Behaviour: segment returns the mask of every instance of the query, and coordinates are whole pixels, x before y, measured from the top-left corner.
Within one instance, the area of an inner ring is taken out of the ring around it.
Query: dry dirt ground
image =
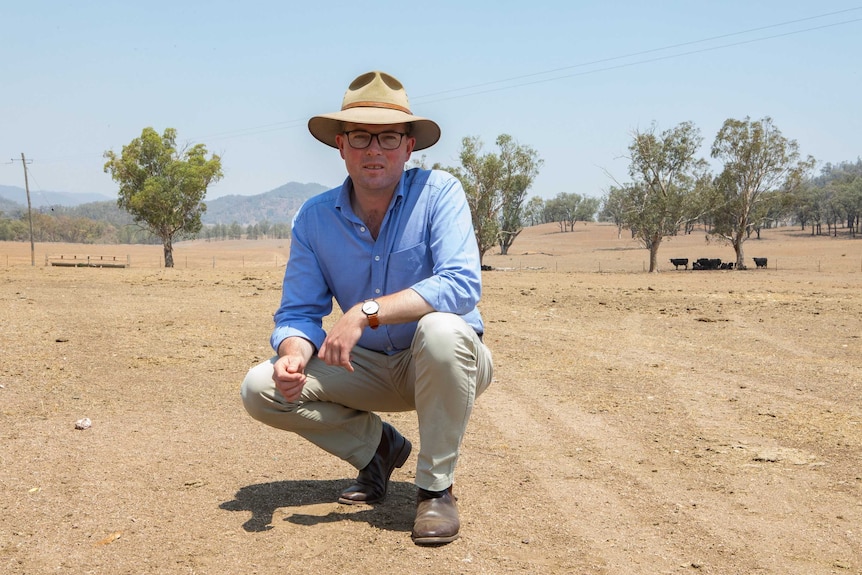
[[[456,484],[463,526],[461,540],[437,549],[411,544],[415,453],[395,475],[387,501],[371,508],[336,504],[335,497],[356,472],[297,438],[251,421],[241,406],[237,388],[248,367],[269,356],[270,315],[278,303],[287,241],[180,243],[176,248],[176,269],[159,269],[160,247],[36,245],[36,266],[30,266],[30,244],[0,244],[0,442],[0,574],[507,574],[862,574],[862,240],[811,237],[795,228],[769,231],[745,244],[748,256],[769,257],[769,268],[744,271],[674,271],[669,257],[732,257],[731,248],[704,241],[703,233],[668,240],[660,250],[662,273],[643,273],[647,253],[611,227],[591,224],[562,235],[553,225],[527,229],[506,256],[488,254],[482,308],[496,365],[494,384],[478,401],[466,438]],[[62,268],[44,265],[45,255],[130,255],[129,269]],[[385,415],[408,436],[417,439],[414,413]],[[86,431],[74,428],[86,416],[93,424]]]

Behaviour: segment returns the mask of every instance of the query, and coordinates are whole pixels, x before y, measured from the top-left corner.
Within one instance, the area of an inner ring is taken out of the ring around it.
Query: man
[[[405,464],[412,450],[412,443],[374,412],[417,411],[420,446],[416,464],[417,506],[412,538],[418,545],[439,545],[458,539],[460,526],[452,485],[461,442],[476,398],[489,386],[493,371],[491,354],[482,341],[484,324],[476,306],[481,294],[481,267],[469,208],[461,183],[445,172],[403,168],[413,152],[437,143],[441,131],[435,122],[412,114],[404,87],[396,78],[381,72],[370,72],[355,78],[346,92],[340,112],[312,117],[307,126],[316,139],[339,150],[349,175],[341,186],[307,200],[294,217],[291,248],[271,342],[278,355],[250,370],[242,385],[242,400],[251,416],[269,425],[296,433],[360,470],[355,481],[337,497],[343,504],[371,504],[384,500],[392,470]],[[331,313],[333,297],[344,312],[326,334],[321,319]]]

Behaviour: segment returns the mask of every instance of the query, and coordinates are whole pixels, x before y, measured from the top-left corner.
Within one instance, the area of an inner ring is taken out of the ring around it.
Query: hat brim
[[[434,121],[395,110],[380,108],[358,107],[339,112],[315,116],[308,121],[308,129],[314,137],[326,145],[337,148],[336,137],[343,129],[343,123],[347,122],[360,124],[383,125],[407,123],[411,124],[410,136],[416,139],[414,151],[423,150],[433,145],[439,140],[441,133],[440,128]]]

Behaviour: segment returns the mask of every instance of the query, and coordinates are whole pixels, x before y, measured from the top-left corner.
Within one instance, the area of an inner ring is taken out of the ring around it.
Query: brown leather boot
[[[419,488],[417,496],[417,512],[411,537],[416,545],[439,545],[451,542],[459,538],[460,522],[456,502],[457,498],[452,494],[452,485],[447,490],[436,492],[429,491]]]
[[[386,494],[390,477],[396,467],[401,468],[409,457],[412,447],[411,443],[388,423],[383,423],[381,439],[375,454],[370,463],[360,471],[354,483],[340,494],[338,502],[346,504],[372,504],[383,500]]]

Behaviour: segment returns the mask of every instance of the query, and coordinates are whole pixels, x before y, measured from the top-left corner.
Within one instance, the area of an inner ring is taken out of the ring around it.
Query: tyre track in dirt
[[[727,535],[720,536],[686,510],[692,496],[672,473],[660,473],[648,451],[619,430],[609,426],[601,417],[567,408],[565,420],[552,410],[531,406],[529,415],[517,400],[509,400],[520,391],[503,383],[494,395],[485,399],[489,421],[507,442],[517,442],[518,451],[536,456],[515,462],[533,487],[527,494],[530,499],[552,501],[558,512],[550,519],[554,529],[572,533],[573,539],[569,545],[572,564],[602,565],[602,573],[672,573],[685,566],[727,568],[731,562],[728,558],[715,559],[724,547],[737,556],[744,543],[738,540],[726,544]],[[756,560],[742,561],[738,558],[732,561],[744,572],[757,568]],[[527,437],[540,440],[532,444],[524,444]]]
[[[542,326],[541,312],[530,318],[507,319],[507,330],[519,333],[522,356],[536,355],[553,362],[558,370],[568,354],[580,357],[568,366],[574,382],[547,381],[515,358],[498,358],[497,383],[482,400],[484,417],[505,444],[515,444],[524,457],[509,463],[530,479],[532,499],[557,501],[556,529],[573,534],[571,566],[599,565],[608,572],[675,572],[687,567],[715,573],[769,572],[780,563],[782,573],[819,573],[860,565],[852,527],[859,513],[854,485],[834,489],[853,479],[843,470],[828,470],[819,451],[777,441],[763,422],[774,418],[757,408],[762,400],[789,412],[800,402],[800,392],[785,384],[763,383],[755,365],[754,374],[736,367],[730,372],[722,371],[723,357],[748,350],[754,356],[779,362],[798,361],[804,365],[809,351],[798,357],[788,357],[793,341],[763,343],[757,351],[731,328],[715,340],[721,352],[705,363],[702,327],[676,337],[672,346],[643,334],[664,334],[662,317],[627,313],[613,330],[600,325],[586,336],[561,337],[559,331]],[[577,392],[605,385],[605,392],[587,391],[594,396],[581,406]],[[797,501],[809,501],[811,489],[825,492],[816,505],[798,506]],[[800,515],[815,537],[798,538]],[[829,402],[805,395],[821,409],[830,410]],[[776,539],[783,543],[764,548],[762,542]],[[569,382],[577,391],[562,389]],[[588,313],[577,313],[579,323]]]

